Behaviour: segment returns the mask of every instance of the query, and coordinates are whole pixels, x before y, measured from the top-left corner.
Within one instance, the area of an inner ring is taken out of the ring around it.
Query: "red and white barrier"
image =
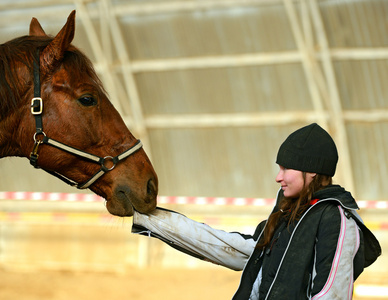
[[[83,213],[55,212],[44,213],[11,211],[0,212],[0,221],[24,221],[44,223],[45,222],[77,222],[81,224],[90,223],[106,224],[112,217],[108,212],[88,214]],[[274,204],[275,199],[259,198],[243,198],[221,197],[190,197],[168,196],[158,196],[158,205],[205,205],[228,206],[241,206],[262,207],[271,208]],[[44,201],[57,202],[102,203],[106,200],[94,194],[60,193],[34,192],[0,192],[0,200],[23,201]],[[356,201],[361,209],[377,209],[379,210],[388,209],[388,201]],[[219,225],[223,223],[228,224],[236,220],[229,220],[226,216],[202,220],[209,225],[215,224]],[[374,230],[388,230],[388,222],[379,222],[369,222],[368,227]]]
[[[158,204],[183,204],[206,205],[223,205],[246,206],[272,206],[274,203],[274,199],[256,198],[241,198],[219,197],[185,197],[163,196],[158,196]]]
[[[205,205],[218,205],[223,206],[223,205],[246,206],[273,206],[274,202],[274,199],[266,198],[244,198],[222,197],[198,197],[176,196],[158,196],[158,204],[182,204]],[[0,200],[18,200],[41,201],[55,201],[78,202],[104,202],[105,200],[99,196],[92,194],[62,193],[32,192],[0,192]],[[361,200],[357,202],[361,209],[388,209],[388,201],[371,201]]]
[[[37,192],[0,192],[0,200],[19,200],[42,201],[55,201],[78,202],[104,202],[105,200],[101,197],[97,195],[93,194],[87,194],[65,193],[59,193]]]

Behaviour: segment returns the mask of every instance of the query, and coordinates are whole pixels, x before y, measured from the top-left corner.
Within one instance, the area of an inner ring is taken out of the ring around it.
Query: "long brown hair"
[[[319,190],[327,186],[332,184],[332,177],[326,175],[316,174],[310,184],[304,187],[301,192],[298,198],[292,198],[284,197],[280,202],[278,211],[270,215],[269,217],[263,233],[263,239],[257,243],[256,248],[263,250],[271,241],[273,237],[275,231],[282,217],[288,219],[288,224],[294,223],[299,220],[302,215],[308,208],[312,199],[313,194]],[[302,172],[304,182],[306,182],[306,172]]]

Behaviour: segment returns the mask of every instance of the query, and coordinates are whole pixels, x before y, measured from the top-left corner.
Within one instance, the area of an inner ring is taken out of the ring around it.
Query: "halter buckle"
[[[31,101],[31,113],[34,115],[38,115],[42,114],[43,110],[43,101],[41,97],[33,97]]]

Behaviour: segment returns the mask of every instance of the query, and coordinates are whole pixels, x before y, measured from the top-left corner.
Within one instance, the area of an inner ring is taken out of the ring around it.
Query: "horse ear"
[[[29,35],[32,36],[47,36],[45,32],[41,26],[39,22],[36,18],[32,18],[30,25],[29,31]]]
[[[65,52],[68,48],[74,37],[75,27],[75,9],[70,14],[68,18],[66,23],[60,31],[51,42],[47,46],[43,51],[41,56],[42,60],[42,67],[49,69],[57,62],[61,61],[63,57]]]

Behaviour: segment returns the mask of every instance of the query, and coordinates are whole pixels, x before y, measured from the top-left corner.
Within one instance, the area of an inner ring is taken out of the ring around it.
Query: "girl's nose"
[[[282,169],[281,171],[280,169],[275,179],[277,183],[280,183],[281,182],[283,177],[282,173]]]

